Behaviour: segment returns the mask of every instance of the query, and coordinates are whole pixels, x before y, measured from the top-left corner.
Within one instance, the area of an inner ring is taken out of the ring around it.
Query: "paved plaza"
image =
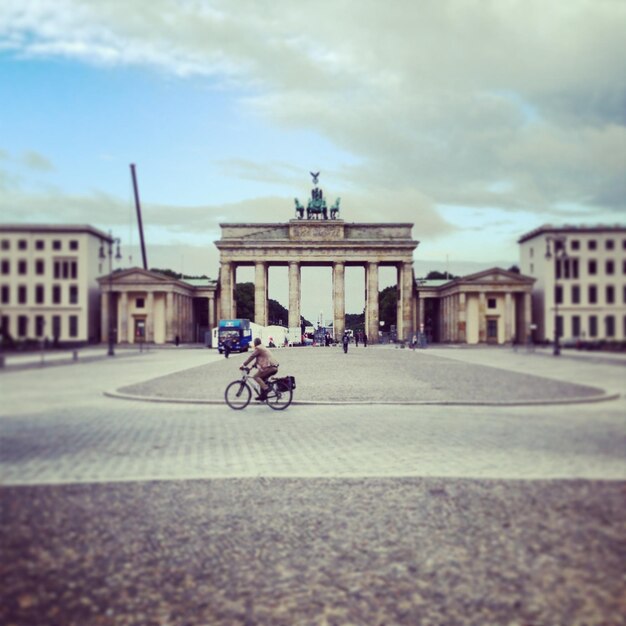
[[[267,624],[430,624],[609,625],[626,623],[626,402],[624,398],[624,358],[575,353],[556,359],[547,353],[497,348],[439,348],[413,351],[384,346],[351,348],[347,355],[335,348],[278,349],[282,373],[297,376],[296,403],[283,413],[258,404],[236,413],[219,401],[226,382],[237,376],[241,355],[225,360],[208,350],[164,349],[141,354],[120,350],[115,358],[97,358],[47,367],[8,367],[1,375],[0,439],[2,572],[0,624],[262,625]]]

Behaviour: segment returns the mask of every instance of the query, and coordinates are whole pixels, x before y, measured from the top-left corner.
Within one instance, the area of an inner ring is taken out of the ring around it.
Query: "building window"
[[[559,315],[559,316],[556,317],[556,330],[558,338],[563,336],[563,328],[564,326],[563,321],[563,317]]]
[[[18,287],[18,303],[21,304],[27,304],[27,288],[25,285],[21,285],[19,286]]]
[[[44,260],[40,259],[39,259],[35,261],[35,271],[37,275],[41,275],[45,274],[45,264]]]
[[[52,317],[52,334],[55,341],[61,336],[61,316],[56,315]]]
[[[61,241],[59,240],[54,240],[52,243],[52,249],[56,251],[61,250]]]
[[[612,260],[607,260],[605,263],[605,271],[607,275],[613,275],[614,273],[615,268],[614,261]]]
[[[572,240],[571,243],[571,249],[574,250],[579,250],[580,248],[580,244],[579,240]]]
[[[534,257],[534,248],[532,247],[530,247],[529,252],[529,257],[532,258]]]
[[[18,249],[21,250],[26,250],[28,246],[27,244],[27,240],[19,240],[18,243]]]
[[[563,302],[563,287],[560,285],[558,285],[555,290],[555,299],[557,304],[562,304]]]
[[[572,285],[571,292],[571,298],[572,304],[580,304],[580,286],[578,285]]]
[[[10,320],[9,316],[5,315],[4,314],[1,318],[1,329],[3,334],[7,334],[10,333]],[[625,318],[625,323],[626,321],[626,316]]]
[[[9,250],[10,248],[10,240],[3,239],[1,242],[1,249],[4,250]]]
[[[79,242],[76,240],[71,240],[69,243],[69,249],[74,251],[79,249]]]
[[[597,323],[597,318],[595,315],[591,315],[588,320],[589,324],[589,336],[592,337],[597,337],[598,332]]]
[[[77,261],[73,260],[54,260],[53,272],[54,278],[59,279],[76,279],[78,275],[77,272]]]
[[[27,261],[25,260],[19,260],[18,263],[18,274],[23,275],[27,274]]]
[[[606,285],[606,303],[609,304],[614,304],[615,300],[615,293],[614,286],[610,285]]]
[[[4,276],[10,273],[10,261],[5,259],[1,261],[1,272]]]
[[[35,318],[35,332],[37,337],[42,337],[44,334],[45,323],[45,319],[43,315],[37,315]]]
[[[591,260],[588,260],[588,274],[591,275],[595,275],[597,272],[597,261],[593,259],[589,259]]]
[[[534,274],[534,264],[532,263],[530,263],[530,273],[533,274]]]
[[[72,304],[77,304],[78,302],[78,286],[74,285],[70,285],[69,292],[69,303]]]
[[[605,241],[605,249],[608,250],[613,250],[614,248],[614,240],[613,240],[610,239]]]
[[[18,315],[18,337],[26,337],[28,333],[28,317],[24,315]]]
[[[624,259],[622,263],[622,273],[625,274],[626,274],[626,259]]]
[[[52,300],[53,304],[61,304],[61,289],[60,285],[53,285],[52,290]]]
[[[596,250],[597,248],[597,244],[596,240],[589,240],[587,243],[588,250]]]
[[[588,290],[588,300],[589,304],[596,304],[597,302],[597,287],[594,285],[589,285]]]
[[[626,304],[626,285],[624,285],[623,288],[623,303]],[[626,332],[625,335],[626,337]]]
[[[143,298],[136,298],[136,308],[145,308],[145,299]]]
[[[35,290],[35,300],[36,304],[44,304],[45,298],[44,293],[45,295],[45,290],[44,285],[36,285]]]
[[[605,317],[605,333],[606,337],[615,337],[615,319],[613,315],[609,315]]]
[[[623,250],[626,250],[626,239],[622,240],[622,246]],[[626,333],[625,334],[626,336]]]
[[[35,242],[35,246],[36,250],[44,250],[45,248],[45,244],[44,240],[38,240]]]
[[[72,316],[69,316],[69,336],[74,338],[78,336],[78,316],[74,315],[70,315]]]
[[[488,298],[487,303],[488,308],[491,309],[496,309],[497,307],[497,302],[496,298]]]
[[[580,317],[577,315],[573,316],[572,317],[572,333],[573,337],[579,337],[581,334],[581,330]]]
[[[9,304],[10,302],[10,286],[8,285],[2,285],[0,289],[0,293],[1,293],[0,299],[2,304]],[[625,296],[626,294],[626,287],[625,289]]]

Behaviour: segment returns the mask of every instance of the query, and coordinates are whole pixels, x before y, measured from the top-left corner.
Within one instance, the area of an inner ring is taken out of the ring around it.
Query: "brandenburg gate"
[[[236,267],[241,266],[255,266],[255,322],[266,326],[268,319],[268,270],[270,266],[287,266],[289,282],[289,327],[300,327],[301,268],[305,266],[332,266],[333,288],[333,331],[336,338],[340,338],[345,330],[345,268],[351,266],[365,267],[365,328],[370,342],[377,343],[379,335],[378,269],[382,266],[396,266],[398,279],[397,339],[410,339],[415,329],[417,309],[412,255],[419,242],[412,239],[412,223],[347,223],[340,219],[305,219],[301,209],[300,217],[285,223],[221,224],[221,239],[215,242],[220,254],[219,297],[219,319],[229,319],[235,316],[234,287]],[[296,200],[296,208],[302,208]]]

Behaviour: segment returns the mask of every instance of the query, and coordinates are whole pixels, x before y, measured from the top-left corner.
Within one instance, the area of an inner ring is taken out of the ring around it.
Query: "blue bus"
[[[235,351],[244,352],[249,350],[252,337],[252,332],[249,319],[232,319],[230,320],[220,320],[218,328],[218,350],[221,355],[224,350],[224,343],[230,340],[230,352]]]

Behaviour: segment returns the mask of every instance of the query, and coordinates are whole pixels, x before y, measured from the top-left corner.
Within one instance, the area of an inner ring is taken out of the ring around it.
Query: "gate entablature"
[[[415,304],[415,299],[412,263],[413,253],[419,242],[412,239],[412,223],[348,223],[338,219],[326,220],[309,220],[295,219],[285,223],[265,223],[221,224],[222,238],[214,243],[220,252],[220,318],[232,318],[235,314],[233,295],[235,271],[239,265],[255,265],[255,321],[264,326],[267,322],[267,273],[270,265],[287,265],[289,269],[289,327],[300,327],[300,267],[305,266],[333,266],[334,333],[336,337],[341,335],[345,327],[345,296],[344,287],[346,266],[365,266],[366,312],[366,331],[372,343],[378,340],[378,266],[395,266],[398,271],[398,337],[406,339],[412,335]]]

